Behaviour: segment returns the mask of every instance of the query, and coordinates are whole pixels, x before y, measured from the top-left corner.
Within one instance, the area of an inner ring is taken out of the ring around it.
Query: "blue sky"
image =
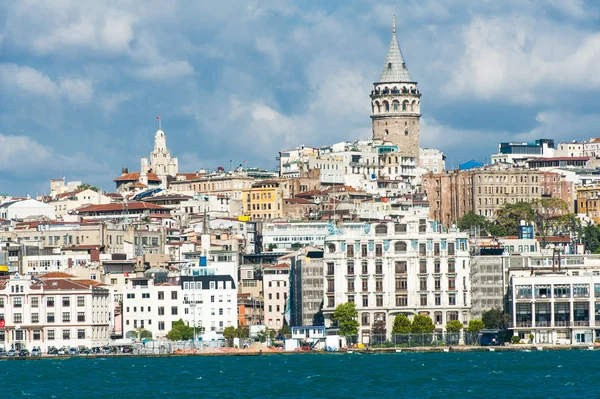
[[[412,77],[419,82],[422,94],[421,146],[440,148],[454,165],[471,158],[486,161],[501,141],[553,138],[558,141],[581,140],[598,136],[600,88],[600,9],[597,2],[572,0],[440,1],[429,0],[324,2],[320,1],[222,1],[204,2],[25,0],[0,5],[0,191],[21,195],[48,192],[48,178],[79,179],[112,191],[122,167],[139,170],[139,158],[151,152],[157,115],[161,115],[169,149],[180,160],[180,171],[193,171],[249,161],[247,165],[273,169],[278,151],[304,145],[319,146],[347,139],[370,137],[370,105],[368,95],[372,83],[378,79],[391,36],[391,17],[396,13],[398,37]]]

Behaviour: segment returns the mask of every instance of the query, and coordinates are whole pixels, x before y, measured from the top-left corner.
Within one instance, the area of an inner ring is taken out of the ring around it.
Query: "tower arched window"
[[[388,112],[390,111],[390,107],[388,102],[385,102],[385,111]]]
[[[402,111],[406,111],[407,109],[407,103],[405,102],[403,102],[402,107]]]
[[[385,129],[385,131],[386,137],[389,133],[388,129]]]
[[[377,108],[377,112],[380,113],[381,111],[381,107],[379,103],[376,103]]]
[[[408,129],[405,129],[405,136],[408,136],[409,132]]]

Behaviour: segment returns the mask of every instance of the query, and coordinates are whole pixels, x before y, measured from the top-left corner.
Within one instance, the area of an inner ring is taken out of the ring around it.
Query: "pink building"
[[[263,269],[264,310],[264,321],[266,326],[270,329],[278,330],[281,329],[284,323],[284,315],[289,295],[289,280],[290,266],[286,264],[277,264],[279,265],[267,266]]]

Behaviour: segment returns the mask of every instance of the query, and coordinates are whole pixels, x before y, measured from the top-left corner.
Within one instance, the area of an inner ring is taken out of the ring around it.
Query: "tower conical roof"
[[[413,82],[406,67],[406,64],[399,46],[396,34],[395,16],[394,15],[393,26],[393,33],[391,42],[387,54],[379,82],[384,83]]]

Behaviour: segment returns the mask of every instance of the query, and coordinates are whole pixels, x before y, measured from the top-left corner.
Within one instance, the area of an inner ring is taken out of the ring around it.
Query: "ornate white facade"
[[[161,179],[161,188],[168,188],[168,176],[175,178],[178,172],[178,161],[177,157],[171,158],[171,155],[167,148],[165,132],[160,129],[155,133],[154,149],[150,154],[150,162],[148,162],[148,158],[141,158],[140,175],[140,183],[148,186],[148,173],[154,173]]]

